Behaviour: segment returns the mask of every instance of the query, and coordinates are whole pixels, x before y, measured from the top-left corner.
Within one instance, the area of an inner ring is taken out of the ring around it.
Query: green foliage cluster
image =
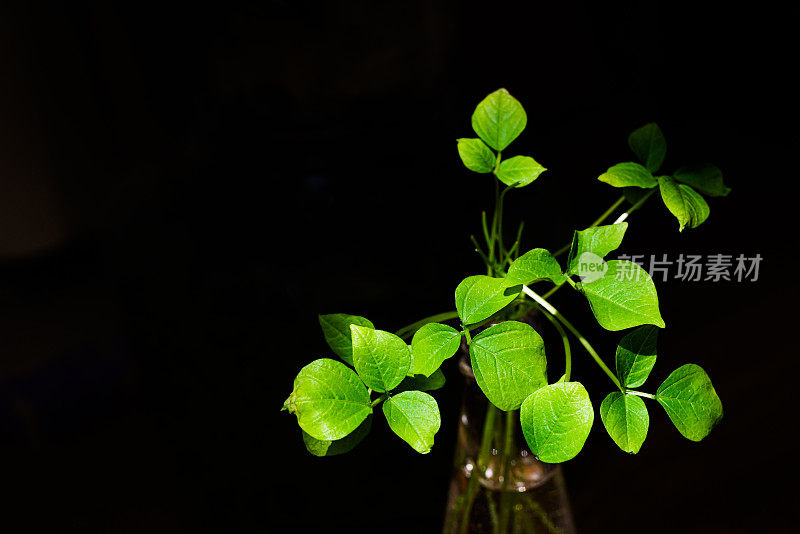
[[[616,386],[599,405],[600,418],[609,436],[624,452],[638,453],[648,433],[649,413],[643,398],[661,405],[679,432],[690,440],[701,441],[722,418],[722,405],[705,370],[691,363],[675,369],[653,394],[641,390],[656,362],[658,331],[665,327],[653,279],[637,264],[622,260],[604,261],[605,274],[596,279],[580,278],[580,258],[587,253],[603,259],[621,245],[629,224],[624,220],[658,189],[667,208],[678,220],[680,230],[694,228],[706,220],[710,210],[703,196],[726,196],[730,190],[723,184],[720,170],[711,165],[679,169],[670,176],[656,175],[666,156],[666,143],[659,127],[652,123],[633,131],[627,142],[639,162],[621,162],[600,175],[598,180],[623,189],[625,195],[590,227],[574,232],[571,244],[555,254],[539,247],[520,254],[521,224],[514,244],[506,249],[502,229],[502,205],[506,192],[530,185],[546,170],[531,157],[520,155],[504,159],[502,154],[525,129],[528,118],[521,104],[503,88],[487,96],[477,107],[471,119],[476,138],[458,139],[457,150],[465,166],[473,172],[495,175],[497,193],[493,218],[482,217],[484,246],[472,239],[488,273],[466,277],[455,289],[455,311],[423,319],[394,333],[377,329],[367,318],[344,314],[321,315],[319,319],[325,339],[340,361],[323,357],[307,365],[298,374],[283,408],[296,415],[307,448],[313,455],[328,456],[350,451],[370,430],[375,409],[379,404],[390,429],[419,453],[429,453],[441,423],[437,402],[430,393],[446,383],[440,366],[466,343],[477,384],[495,408],[508,412],[519,411],[519,420],[530,450],[542,461],[553,463],[570,460],[583,448],[594,422],[594,406],[584,385],[572,379],[571,339],[576,339]],[[612,371],[582,334],[546,299],[566,285],[581,295],[600,326],[611,332],[628,330],[619,340]],[[565,373],[558,381],[549,382],[544,340],[532,326],[518,319],[536,308],[554,325],[564,344]],[[600,224],[627,200],[631,205],[614,224]],[[529,287],[542,282],[551,288],[543,295]],[[457,319],[459,329],[440,322]],[[563,267],[556,257],[569,252]]]

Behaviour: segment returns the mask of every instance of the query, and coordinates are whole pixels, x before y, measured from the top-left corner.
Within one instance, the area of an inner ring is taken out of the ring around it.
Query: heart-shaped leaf
[[[597,179],[615,187],[629,187],[652,188],[657,185],[657,181],[647,169],[639,164],[631,162],[625,162],[612,166],[603,174]]]
[[[399,337],[388,332],[352,325],[351,329],[352,333],[354,366],[359,376],[370,389],[379,392],[389,391],[398,385],[405,377],[411,365],[411,352],[407,344]]]
[[[609,394],[603,401],[600,408],[601,419],[611,438],[623,451],[634,454],[639,451],[646,437],[649,425],[649,415],[646,407],[640,396],[626,395],[618,391]]]
[[[507,185],[519,188],[528,185],[539,177],[546,169],[538,163],[533,158],[526,156],[516,156],[502,161],[501,162],[498,169],[495,174],[499,180]]]
[[[567,461],[577,455],[583,447],[591,429],[594,418],[593,406],[585,389],[579,382],[559,382],[538,389],[523,402],[520,413],[522,429],[526,440],[533,454],[543,462],[556,463]]]
[[[353,432],[372,411],[370,399],[367,389],[353,370],[342,363],[332,359],[318,359],[303,367],[294,380],[294,390],[284,404],[284,408],[295,414],[300,428],[314,438],[320,440],[338,440]]]
[[[527,252],[512,262],[508,269],[507,275],[505,279],[507,285],[516,285],[523,284],[528,285],[540,280],[547,279],[558,285],[565,282],[565,277],[557,260],[553,257],[549,251],[538,247]]]
[[[516,410],[530,394],[547,384],[546,371],[547,362],[542,338],[530,325],[515,321],[506,321],[487,328],[473,338],[469,348],[471,365],[477,383],[491,403],[500,409],[505,411]]]
[[[680,184],[672,178],[668,176],[661,176],[658,181],[662,198],[669,211],[678,219],[680,232],[686,227],[693,228],[698,226],[708,218],[710,212],[709,207],[703,197],[688,185]]]
[[[655,363],[657,355],[657,342],[658,328],[651,325],[643,325],[622,338],[617,348],[615,358],[617,376],[624,387],[632,388],[641,386],[647,379]]]
[[[352,350],[352,343],[350,325],[354,324],[374,329],[374,325],[367,319],[360,316],[344,314],[328,314],[326,315],[319,315],[319,322],[323,331],[324,336],[331,349],[343,360],[350,365],[353,365]]]
[[[463,324],[468,325],[476,323],[488,318],[505,307],[517,297],[522,289],[521,285],[509,287],[503,278],[495,278],[483,275],[476,275],[464,279],[457,287],[455,291],[455,299],[456,309]]]
[[[435,399],[429,395],[420,391],[404,391],[387,399],[383,404],[383,412],[391,429],[418,452],[424,454],[429,452],[434,442],[434,436],[439,429],[441,422],[439,409]]]
[[[665,324],[659,312],[657,293],[653,282],[648,273],[637,264],[626,260],[612,260],[607,262],[608,269],[603,277],[590,283],[582,284],[581,289],[589,301],[593,313],[599,324],[607,330],[616,331],[646,324],[651,324],[664,328]]]
[[[336,440],[319,440],[302,430],[302,435],[304,443],[308,451],[315,456],[322,457],[338,455],[346,453],[353,449],[357,445],[369,434],[373,417],[371,413],[355,430],[343,438]]]
[[[629,224],[623,221],[622,223],[592,227],[574,233],[573,240],[568,258],[568,268],[567,272],[570,274],[578,274],[579,270],[579,263],[583,254],[588,252],[593,254],[600,258],[604,258],[609,253],[619,248]]]
[[[443,361],[453,356],[460,346],[461,336],[460,332],[449,326],[438,323],[429,323],[421,327],[414,335],[411,345],[414,363],[414,374],[429,376],[440,367]]]
[[[654,123],[649,123],[631,133],[628,138],[628,144],[638,158],[650,172],[656,172],[662,164],[666,153],[666,142],[662,132],[658,125]]]
[[[670,419],[681,434],[688,439],[695,441],[701,441],[721,419],[723,415],[722,404],[706,372],[699,366],[692,364],[687,364],[673,371],[657,390],[656,399],[665,409]]]
[[[473,138],[463,138],[457,140],[457,145],[459,156],[466,167],[470,170],[480,173],[489,173],[494,170],[496,159],[494,154],[491,150],[482,140]]]
[[[499,89],[489,95],[479,103],[472,117],[472,127],[482,140],[491,147],[498,151],[504,150],[525,128],[527,121],[527,116],[521,104],[504,89]]]
[[[705,195],[715,197],[728,195],[731,189],[724,185],[722,173],[720,169],[713,165],[708,164],[694,167],[684,167],[677,170],[673,176],[675,180],[688,185],[697,191]]]

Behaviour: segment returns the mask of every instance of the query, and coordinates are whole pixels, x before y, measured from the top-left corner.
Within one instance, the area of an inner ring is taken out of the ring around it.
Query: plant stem
[[[486,468],[491,450],[491,441],[494,429],[496,416],[499,410],[493,404],[487,400],[487,408],[479,454],[470,476],[467,489],[467,502],[462,513],[459,532],[462,534],[466,534],[469,526],[469,517],[477,491],[477,487],[479,483],[480,471]]]
[[[637,202],[630,207],[627,211],[620,215],[614,223],[617,224],[623,222],[631,213],[635,211],[645,203],[659,188],[653,188],[646,194]]]
[[[628,389],[624,389],[624,393],[638,396],[655,400],[657,398],[656,395],[651,394],[643,392]]]
[[[388,398],[388,394],[384,393],[379,397],[373,401],[372,400],[371,406],[374,407],[378,405],[382,402]]]
[[[415,322],[402,328],[396,332],[396,335],[405,339],[417,331],[420,328],[426,324],[433,322],[437,322],[455,319],[458,317],[457,311],[456,310],[445,312],[430,316]]]
[[[544,310],[552,315],[562,323],[580,342],[595,361],[608,376],[620,391],[624,391],[619,381],[612,371],[607,367],[598,354],[591,345],[569,321],[565,318],[548,302],[532,290],[526,286],[523,286],[523,292],[540,305]]]
[[[513,434],[515,422],[514,414],[515,410],[506,412],[505,436],[503,450],[503,456],[501,461],[503,465],[503,479],[501,487],[500,502],[501,511],[498,529],[498,534],[505,534],[510,513],[510,506],[509,497],[507,489],[508,483],[511,476],[510,470],[511,460],[511,450],[513,446]]]

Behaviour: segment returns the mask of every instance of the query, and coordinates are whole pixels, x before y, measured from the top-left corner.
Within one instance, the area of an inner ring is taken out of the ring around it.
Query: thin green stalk
[[[523,231],[524,225],[524,221],[521,221],[517,231],[516,238],[516,242],[518,245],[521,241],[521,236]],[[518,255],[519,249],[518,247],[517,251],[517,255]],[[513,259],[516,259],[516,255],[515,258]]]
[[[622,222],[632,213],[641,207],[659,188],[653,188],[646,194],[637,202],[630,207],[627,211],[620,215],[614,223],[617,224]]]
[[[486,211],[484,210],[481,214],[482,229],[487,247],[487,250],[491,250],[493,247],[493,242],[490,235],[487,224],[486,217]]]
[[[591,345],[575,327],[565,318],[548,302],[532,290],[526,286],[523,286],[523,292],[540,305],[544,310],[552,315],[562,323],[580,342],[595,361],[608,376],[620,391],[624,391],[619,381],[612,371],[607,367],[598,354]]]
[[[508,520],[510,513],[510,501],[507,489],[508,483],[511,476],[510,470],[511,462],[511,450],[513,447],[513,434],[515,422],[514,415],[516,411],[508,411],[506,414],[505,434],[502,463],[503,465],[503,481],[501,486],[500,503],[501,512],[499,525],[498,534],[505,534],[507,530]]]
[[[459,316],[456,310],[445,312],[430,316],[415,322],[402,328],[396,332],[396,335],[405,339],[417,331],[420,328],[426,324],[433,322],[438,322],[455,319]]]
[[[474,245],[475,246],[475,250],[481,257],[488,266],[489,261],[486,255],[480,247],[474,235],[470,235],[470,239]]]
[[[479,453],[479,455],[470,477],[467,489],[467,502],[463,512],[460,527],[460,534],[466,534],[469,524],[469,517],[477,491],[478,478],[480,477],[479,471],[485,468],[488,462],[488,457],[491,451],[491,440],[495,425],[496,416],[499,410],[489,401],[487,410]]]
[[[626,389],[624,391],[625,393],[655,400],[656,399],[657,399],[656,395],[651,394],[634,390]]]

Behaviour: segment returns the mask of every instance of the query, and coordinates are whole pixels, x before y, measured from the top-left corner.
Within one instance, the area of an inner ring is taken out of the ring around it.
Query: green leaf
[[[414,361],[414,373],[429,376],[447,359],[453,356],[460,346],[461,334],[450,326],[438,323],[428,323],[420,328],[413,336],[411,347]]]
[[[692,364],[687,364],[673,371],[657,390],[656,399],[665,409],[670,419],[681,434],[688,439],[695,441],[701,441],[721,419],[723,415],[722,404],[706,372],[699,366]]]
[[[582,448],[590,432],[594,418],[593,406],[585,389],[579,382],[560,382],[540,388],[523,402],[520,415],[524,436],[533,454],[545,463],[557,463],[566,461],[576,456]]]
[[[664,329],[665,325],[659,311],[657,293],[652,280],[647,272],[635,263],[623,260],[612,260],[607,262],[608,269],[604,277],[590,283],[582,284],[581,289],[589,301],[593,313],[599,324],[607,330],[616,331],[645,324],[652,324]]]
[[[694,167],[684,167],[677,170],[673,176],[676,181],[689,185],[697,191],[708,196],[716,197],[721,196],[727,196],[731,189],[724,185],[722,173],[720,169],[713,165],[708,164]]]
[[[463,324],[468,325],[476,323],[488,318],[505,307],[515,299],[522,290],[521,285],[509,287],[504,279],[491,277],[483,275],[469,276],[459,284],[455,291],[455,299],[456,309]]]
[[[323,331],[324,336],[331,349],[343,360],[350,365],[353,365],[351,331],[349,326],[353,324],[374,329],[374,325],[367,319],[360,316],[344,314],[328,314],[326,315],[319,315],[319,322]]]
[[[578,274],[581,256],[585,253],[591,253],[603,259],[607,254],[615,250],[620,246],[629,223],[623,222],[622,223],[592,227],[574,233],[573,241],[570,250],[568,264],[568,274]]]
[[[472,117],[472,127],[482,140],[491,147],[498,151],[504,150],[525,128],[527,121],[527,116],[521,104],[504,89],[499,89],[486,97],[477,107]]]
[[[695,191],[690,186],[678,183],[672,178],[668,176],[663,176],[658,179],[662,199],[669,210],[678,219],[680,232],[686,227],[693,228],[698,226],[708,218],[709,214],[709,206],[700,194]]]
[[[369,434],[373,418],[371,413],[356,429],[345,437],[337,440],[319,440],[302,430],[302,435],[304,443],[308,451],[312,454],[319,457],[332,456],[347,453],[357,445]]]
[[[601,419],[612,440],[624,451],[633,454],[639,451],[646,437],[649,425],[649,415],[646,407],[640,396],[626,395],[619,392],[612,392],[602,401],[600,409]]]
[[[513,261],[509,268],[505,280],[507,284],[512,284],[516,285],[523,284],[527,285],[543,279],[548,279],[557,285],[561,284],[565,282],[565,277],[557,260],[553,257],[549,251],[538,247],[527,252]]]
[[[657,355],[657,342],[658,328],[651,325],[644,325],[631,332],[622,338],[617,348],[615,357],[617,376],[624,387],[632,388],[641,386],[647,379],[655,363]]]
[[[434,443],[434,436],[439,429],[441,423],[439,409],[435,399],[429,395],[420,391],[404,391],[387,399],[383,404],[383,412],[391,429],[418,452],[424,454],[429,452]]]
[[[444,386],[446,382],[445,377],[441,369],[437,369],[428,377],[422,374],[416,374],[412,376],[407,376],[398,387],[399,391],[415,390],[426,391],[438,390]]]
[[[464,164],[469,170],[480,173],[489,173],[494,170],[496,159],[494,154],[488,146],[484,142],[479,139],[473,138],[462,138],[457,140],[457,146],[460,158]]]
[[[629,187],[652,188],[657,185],[657,181],[647,169],[641,165],[631,162],[620,163],[611,167],[603,174],[598,179],[615,187]]]
[[[547,384],[546,371],[547,362],[542,338],[530,325],[516,321],[506,321],[487,328],[473,338],[469,348],[471,365],[478,385],[492,404],[502,410],[507,411],[518,409],[524,400],[535,391]]]
[[[546,170],[532,158],[527,156],[517,156],[501,161],[498,169],[495,174],[499,180],[509,186],[518,187],[522,187],[527,185],[537,179],[540,174]]]
[[[355,369],[360,377],[368,387],[377,392],[384,392],[389,391],[398,385],[405,377],[411,365],[411,352],[407,344],[399,337],[388,332],[352,325],[353,355]]]
[[[343,438],[355,430],[372,411],[370,399],[367,389],[353,370],[342,363],[332,359],[318,359],[303,367],[295,378],[293,391],[283,406],[296,415],[301,429],[317,440],[337,440]]]
[[[658,125],[654,123],[650,123],[631,133],[628,138],[628,144],[637,157],[646,167],[651,172],[656,172],[662,164],[666,153],[666,141]]]

